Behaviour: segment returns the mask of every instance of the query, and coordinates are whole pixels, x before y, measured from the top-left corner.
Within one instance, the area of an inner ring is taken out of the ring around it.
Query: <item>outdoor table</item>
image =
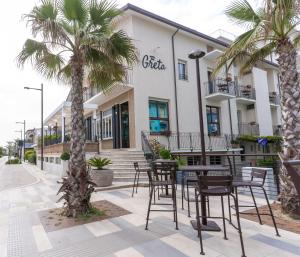
[[[178,162],[175,160],[160,159],[157,159],[151,163],[158,164],[170,164]],[[172,197],[169,194],[168,186],[166,186],[166,194],[160,194],[160,197],[164,197],[168,198]],[[167,181],[167,175],[166,173],[165,178]]]
[[[180,169],[183,173],[188,172],[203,173],[203,175],[207,175],[207,173],[212,171],[219,172],[224,172],[229,171],[229,168],[223,166],[217,165],[206,165],[208,166],[202,165],[195,165],[191,166],[184,166],[180,167]],[[217,224],[213,221],[207,221],[207,217],[206,219],[207,214],[205,201],[205,197],[201,195],[201,212],[203,217],[202,218],[202,223],[201,230],[206,231],[221,231],[221,230]],[[194,229],[197,230],[197,223],[194,219],[191,223]]]

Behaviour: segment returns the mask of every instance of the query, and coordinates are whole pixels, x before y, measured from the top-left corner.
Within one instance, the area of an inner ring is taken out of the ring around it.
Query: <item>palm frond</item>
[[[88,1],[86,0],[63,0],[62,4],[61,5],[61,9],[63,13],[65,18],[70,21],[79,23],[80,25],[86,24],[88,17]]]
[[[235,0],[226,8],[225,13],[231,20],[237,24],[242,25],[250,26],[251,28],[261,20],[259,15],[254,10],[247,0]]]
[[[29,39],[25,43],[23,48],[21,52],[17,57],[17,62],[19,66],[23,66],[29,60],[36,70],[44,76],[49,79],[55,78],[57,75],[61,67],[64,63],[64,59],[59,55],[51,53],[46,44],[42,42],[34,41],[36,40]]]
[[[244,73],[252,69],[252,68],[258,61],[262,61],[268,56],[274,52],[276,48],[276,43],[273,41],[254,51],[249,54],[248,55],[247,61],[244,62],[241,68],[240,72],[243,73]]]

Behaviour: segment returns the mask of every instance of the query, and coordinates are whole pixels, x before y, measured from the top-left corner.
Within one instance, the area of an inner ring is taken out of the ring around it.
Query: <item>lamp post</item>
[[[206,165],[206,156],[205,147],[204,128],[203,117],[202,98],[201,87],[200,70],[199,59],[205,56],[205,52],[204,52],[200,50],[196,50],[191,53],[190,53],[188,57],[191,59],[194,59],[196,62],[196,67],[197,85],[198,101],[199,121],[201,147],[201,151],[202,165]]]
[[[26,129],[26,121],[25,120],[22,122],[16,122],[16,124],[23,124],[24,128],[23,141],[23,160],[25,163],[25,143],[26,137],[25,139]]]
[[[43,161],[44,155],[44,135],[43,131],[44,127],[43,122],[43,84],[41,84],[41,88],[24,87],[24,89],[31,90],[36,90],[41,92],[41,170],[43,170],[43,163],[44,159]]]
[[[22,142],[22,130],[17,130],[19,131],[15,131],[13,132],[20,133],[20,138]],[[22,158],[22,147],[19,154],[20,162]],[[19,146],[19,145],[18,144],[18,146]]]

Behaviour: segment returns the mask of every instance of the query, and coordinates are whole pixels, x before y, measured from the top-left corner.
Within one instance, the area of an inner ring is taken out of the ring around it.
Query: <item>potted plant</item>
[[[90,172],[91,178],[94,183],[99,187],[105,187],[110,186],[112,185],[113,177],[113,170],[105,169],[103,168],[106,166],[112,163],[111,160],[107,159],[108,158],[92,157],[88,162],[88,163],[92,168]]]
[[[67,176],[68,174],[68,166],[70,157],[70,153],[68,152],[63,152],[60,157],[62,164],[62,170],[61,177]]]

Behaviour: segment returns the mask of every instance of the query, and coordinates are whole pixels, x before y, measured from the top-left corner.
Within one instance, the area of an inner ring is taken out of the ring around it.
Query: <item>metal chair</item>
[[[260,224],[262,225],[261,215],[267,215],[271,216],[272,220],[276,233],[277,236],[280,236],[277,227],[274,215],[273,214],[269,201],[268,197],[264,188],[267,172],[266,170],[258,168],[252,168],[251,175],[251,179],[249,180],[233,181],[233,187],[236,189],[240,187],[248,187],[250,190],[254,205],[239,205],[239,207],[255,207],[257,216]],[[259,209],[258,209],[254,193],[253,192],[252,188],[259,188],[263,191],[265,199],[267,203],[269,211],[269,214],[263,214],[259,213]],[[242,213],[246,214],[250,213],[244,212]]]
[[[152,170],[147,171],[149,179],[150,191],[150,197],[148,207],[145,230],[148,230],[148,225],[150,213],[152,211],[173,212],[174,217],[174,221],[176,225],[176,230],[178,230],[177,208],[176,193],[176,177],[177,163],[158,163],[160,164],[152,163]],[[155,191],[160,189],[165,188],[167,194],[169,189],[171,189],[171,196],[172,202],[171,204],[167,203],[152,203],[153,196],[155,199]],[[163,209],[157,210],[159,209],[151,209],[151,205],[159,205],[164,206],[168,205],[172,206],[172,210]]]
[[[139,184],[140,173],[147,173],[148,169],[149,170],[151,169],[148,167],[142,168],[140,167],[138,162],[134,162],[135,174],[133,186],[132,192],[132,196],[133,198],[135,192],[137,195],[137,192]]]
[[[239,233],[242,252],[242,257],[246,257],[245,253],[243,240],[240,222],[238,202],[238,197],[232,194],[232,187],[233,177],[230,175],[218,176],[198,175],[198,185],[195,189],[196,209],[196,214],[198,235],[200,240],[200,250],[201,248],[200,254],[204,256],[202,237],[200,218],[206,217],[208,216],[200,215],[199,210],[199,199],[201,196],[208,197],[220,197],[221,201],[222,217],[215,217],[209,216],[209,218],[222,219],[223,223],[224,239],[227,240],[226,226],[225,221],[227,220],[234,228],[238,230]],[[237,227],[227,218],[225,217],[224,204],[224,197],[227,197],[230,196],[234,199],[234,202],[236,207]]]

